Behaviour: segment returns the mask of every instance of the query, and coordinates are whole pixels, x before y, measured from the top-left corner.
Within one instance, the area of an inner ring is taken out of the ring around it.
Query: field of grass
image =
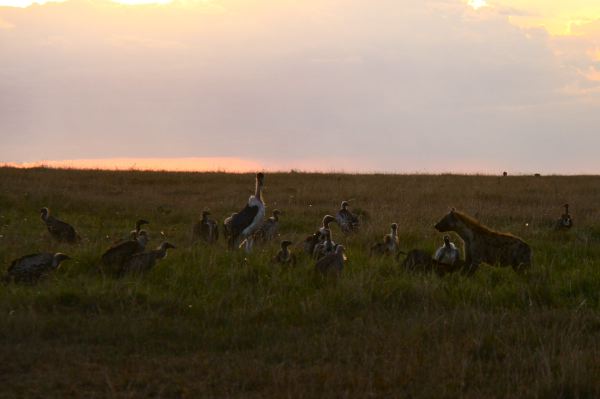
[[[260,247],[250,256],[226,251],[223,240],[215,247],[191,244],[191,227],[205,207],[219,220],[242,207],[253,188],[253,175],[0,169],[0,263],[3,272],[12,259],[36,251],[62,251],[72,256],[55,275],[35,286],[0,285],[0,397],[79,398],[313,397],[500,398],[600,398],[600,177],[529,177],[350,175],[318,174],[267,174],[265,196],[268,207],[282,209],[282,236],[298,243],[317,228],[324,213],[334,213],[342,199],[353,199],[352,208],[364,214],[364,230],[345,240],[334,224],[334,240],[345,242],[349,261],[338,282],[315,279],[312,261],[303,256],[295,269],[283,269],[269,264],[278,243]],[[387,232],[391,221],[399,224],[401,247],[434,250],[443,239],[432,227],[452,206],[476,216],[486,225],[521,236],[534,248],[534,265],[526,276],[507,269],[482,266],[474,276],[409,274],[393,259],[368,257],[368,246]],[[126,237],[138,218],[148,219],[152,247],[159,245],[162,231],[177,247],[147,275],[114,280],[97,272],[98,257],[115,240]],[[47,205],[57,217],[75,225],[83,240],[76,246],[53,243],[39,217],[39,209]],[[576,227],[562,234],[551,229],[565,202],[570,202]]]

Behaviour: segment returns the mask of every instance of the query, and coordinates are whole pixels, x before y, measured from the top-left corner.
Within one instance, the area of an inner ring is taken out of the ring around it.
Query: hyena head
[[[452,231],[456,228],[458,221],[458,219],[454,212],[454,209],[453,209],[446,215],[434,226],[437,231],[442,232]]]

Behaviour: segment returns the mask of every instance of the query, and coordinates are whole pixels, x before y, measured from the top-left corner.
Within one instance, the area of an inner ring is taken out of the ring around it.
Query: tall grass
[[[215,247],[191,244],[191,226],[205,207],[221,219],[242,206],[252,190],[252,175],[89,171],[23,170],[0,168],[0,263],[6,266],[17,256],[38,251],[63,251],[73,256],[55,275],[35,286],[0,286],[0,397],[337,397],[537,397],[590,398],[600,396],[600,230],[597,202],[600,192],[600,177],[527,177],[276,174],[267,175],[266,197],[269,209],[282,209],[282,236],[298,243],[317,228],[324,213],[334,213],[342,199],[353,199],[352,207],[364,215],[365,225],[360,234],[345,239],[334,225],[334,239],[347,244],[349,263],[337,282],[315,279],[312,260],[302,257],[296,268],[278,268],[268,262],[277,249],[277,242],[263,247],[248,256],[226,251],[223,241]],[[483,267],[471,278],[457,274],[444,277],[406,273],[393,258],[368,258],[368,246],[388,231],[390,222],[399,222],[401,247],[434,249],[442,240],[431,226],[452,207],[466,211],[494,228],[515,233],[530,243],[534,251],[534,266],[527,275],[517,275],[510,269]],[[147,275],[116,280],[104,277],[96,267],[100,255],[114,240],[125,237],[139,217],[147,218],[153,246],[160,244],[161,230],[177,247]],[[49,239],[38,213],[41,206],[49,206],[56,216],[74,224],[84,239],[79,246],[58,244]],[[564,202],[572,203],[575,229],[560,234],[550,229]]]

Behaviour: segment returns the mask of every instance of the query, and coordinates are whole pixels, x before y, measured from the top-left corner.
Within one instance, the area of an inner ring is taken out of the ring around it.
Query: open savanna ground
[[[221,174],[31,170],[0,168],[0,264],[4,271],[12,259],[37,251],[61,251],[73,256],[54,275],[36,285],[0,285],[0,397],[82,397],[91,398],[168,397],[348,397],[475,398],[492,397],[595,398],[600,392],[600,177],[530,177],[350,175],[324,174],[267,174],[265,196],[269,210],[282,209],[281,236],[299,243],[319,226],[322,215],[335,212],[342,199],[352,199],[352,209],[364,215],[362,232],[346,239],[333,224],[333,239],[345,243],[349,260],[338,282],[315,278],[312,261],[303,255],[295,268],[278,268],[268,262],[278,248],[277,242],[258,248],[250,255],[228,252],[223,241],[212,247],[191,243],[191,227],[205,207],[220,220],[242,207],[253,189],[253,176]],[[387,233],[391,222],[398,222],[401,247],[434,250],[443,239],[432,227],[452,207],[465,211],[490,226],[523,237],[533,248],[534,263],[528,274],[516,274],[512,269],[483,266],[474,276],[410,274],[391,258],[368,258],[368,247]],[[146,276],[113,279],[98,273],[98,257],[116,240],[126,237],[138,218],[148,219],[152,248],[161,242],[161,231],[177,247]],[[83,239],[77,246],[52,242],[39,216],[39,209],[47,205],[57,217],[73,224]],[[551,229],[565,202],[571,203],[575,226],[569,233]]]

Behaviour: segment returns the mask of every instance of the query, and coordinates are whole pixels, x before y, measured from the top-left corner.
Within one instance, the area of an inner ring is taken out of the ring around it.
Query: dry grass
[[[366,222],[362,233],[346,240],[350,262],[337,284],[315,280],[309,259],[302,258],[296,269],[281,269],[268,264],[278,245],[270,245],[244,259],[244,254],[226,252],[223,241],[215,248],[190,245],[191,224],[206,206],[220,219],[239,209],[252,190],[252,175],[22,170],[0,168],[0,263],[7,266],[11,259],[33,251],[63,251],[75,257],[53,277],[35,286],[0,286],[0,397],[169,397],[381,397],[444,398],[519,397],[594,398],[600,396],[600,220],[599,209],[600,177],[517,177],[272,174],[266,176],[268,206],[282,210],[283,236],[297,242],[316,229],[323,214],[335,212],[342,199],[354,199],[353,208],[364,213]],[[534,251],[534,267],[526,277],[509,270],[483,266],[474,277],[407,274],[391,259],[368,259],[368,246],[387,232],[390,222],[399,222],[401,247],[434,249],[442,240],[431,226],[452,207],[461,209],[494,228],[515,233],[530,243]],[[116,239],[125,237],[138,217],[149,219],[153,246],[158,244],[162,230],[178,247],[146,277],[112,280],[99,275],[95,266],[102,251]],[[54,244],[48,237],[37,210],[48,205],[58,217],[75,224],[84,241],[76,246]],[[550,229],[565,201],[572,204],[576,227],[564,235]],[[334,240],[342,237],[334,226]]]

